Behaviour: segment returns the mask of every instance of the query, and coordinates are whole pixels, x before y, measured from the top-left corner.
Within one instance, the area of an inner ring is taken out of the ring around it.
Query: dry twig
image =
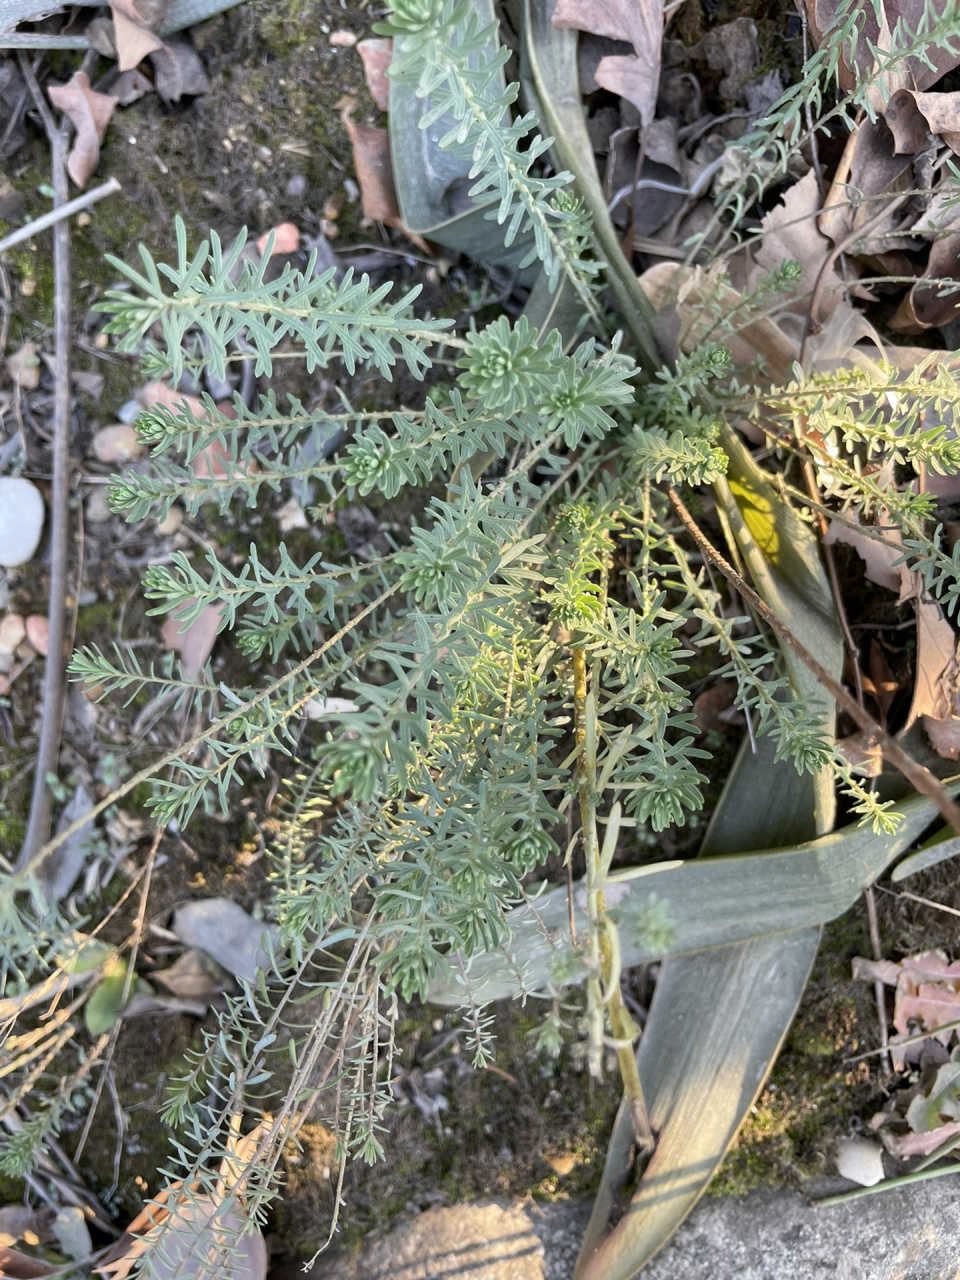
[[[70,401],[69,378],[71,277],[69,225],[61,219],[53,228],[55,362],[51,516],[48,654],[45,660],[41,727],[27,833],[15,869],[22,869],[48,837],[53,803],[46,775],[57,770],[62,726],[65,658],[64,651],[69,537],[69,461]],[[21,70],[46,131],[51,147],[55,209],[68,203],[68,181],[66,168],[67,134],[56,123],[46,103],[29,60],[20,55]]]

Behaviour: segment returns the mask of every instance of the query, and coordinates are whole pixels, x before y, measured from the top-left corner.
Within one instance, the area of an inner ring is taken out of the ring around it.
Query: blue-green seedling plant
[[[711,486],[738,564],[784,627],[838,680],[842,654],[837,617],[812,526],[747,454],[729,427],[737,418],[815,424],[828,466],[823,492],[850,512],[880,506],[905,529],[904,552],[950,608],[960,592],[960,563],[941,548],[925,495],[898,492],[858,465],[864,455],[955,470],[957,441],[916,427],[926,406],[960,409],[960,391],[944,369],[897,377],[898,423],[881,413],[883,372],[794,373],[780,386],[733,366],[722,339],[788,296],[797,270],[784,263],[686,355],[660,352],[652,307],[619,252],[588,157],[582,114],[567,92],[576,75],[574,35],[551,28],[548,0],[527,0],[523,28],[525,88],[554,139],[541,138],[533,111],[514,119],[494,27],[462,0],[401,0],[381,29],[397,41],[393,94],[423,99],[426,121],[445,123],[441,146],[463,159],[476,202],[543,272],[523,316],[464,332],[417,310],[417,293],[287,266],[276,279],[215,238],[192,249],[180,224],[174,263],[113,264],[129,282],[102,303],[120,347],[175,384],[203,358],[217,379],[250,351],[264,392],[252,406],[153,409],[136,423],[151,466],[112,479],[108,501],[127,520],[163,519],[172,505],[259,508],[308,481],[318,526],[346,495],[382,504],[416,490],[422,515],[378,560],[250,552],[238,569],[207,553],[178,553],[144,578],[149,611],[189,625],[208,604],[221,610],[221,646],[235,645],[242,684],[220,683],[209,664],[188,679],[176,665],[143,666],[131,647],[78,652],[72,673],[121,702],[167,690],[202,728],[121,785],[92,815],[149,780],[155,822],[186,824],[199,805],[220,810],[269,763],[285,778],[270,871],[270,912],[281,929],[271,967],[230,1001],[172,1086],[164,1112],[173,1143],[166,1179],[182,1183],[179,1205],[217,1193],[224,1221],[241,1200],[247,1222],[261,1221],[277,1188],[281,1152],[310,1117],[334,1130],[341,1181],[349,1159],[390,1160],[384,1120],[398,1000],[431,999],[463,1010],[477,1063],[495,1051],[490,1000],[519,995],[542,1001],[545,1051],[578,1037],[594,1074],[615,1049],[625,1095],[579,1267],[583,1280],[627,1280],[664,1241],[705,1188],[764,1080],[801,996],[823,922],[843,912],[936,815],[931,799],[908,799],[895,811],[864,786],[835,748],[833,703],[803,661],[745,619],[729,618],[666,494]],[[658,833],[697,819],[707,754],[697,742],[687,671],[704,650],[752,727],[694,861],[657,862]],[[42,892],[42,866],[66,832],[1,889],[8,991],[73,981],[83,948]],[[21,1037],[7,1063],[14,1102],[34,1090],[32,1128],[0,1151],[7,1172],[27,1171],[96,1071],[109,1020],[92,1053],[53,1090],[36,1084],[65,1046]],[[368,370],[388,382],[401,364],[424,388],[415,408],[315,410],[266,390],[277,360],[298,356],[309,370]],[[752,140],[756,173],[771,147],[784,165],[805,139],[795,88]],[[658,989],[642,1039],[619,994],[622,970],[653,958],[661,961]],[[270,1114],[246,1168],[226,1193],[218,1172],[242,1125]],[[546,863],[579,854],[587,877],[568,892],[539,892]],[[925,15],[922,33],[898,32],[903,46],[955,39],[955,8]],[[762,186],[754,180],[721,215],[729,235]],[[110,952],[109,971],[123,1003],[133,989],[133,967]],[[640,870],[610,871],[624,845],[653,853]],[[145,1273],[163,1274],[163,1230],[139,1261]],[[833,832],[838,784],[860,821]],[[633,1209],[612,1229],[610,1214],[634,1171]],[[821,49],[803,80],[812,94],[833,65]],[[191,465],[214,442],[224,456],[220,476]],[[348,442],[326,462],[318,445],[344,429]],[[870,108],[863,90],[842,109]]]

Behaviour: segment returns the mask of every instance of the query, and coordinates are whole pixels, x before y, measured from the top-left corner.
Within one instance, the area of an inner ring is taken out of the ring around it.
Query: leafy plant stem
[[[960,806],[950,799],[939,780],[910,756],[858,703],[827,671],[723,557],[703,534],[674,488],[670,486],[667,490],[668,496],[677,513],[702,552],[768,624],[778,637],[811,672],[822,686],[870,737],[880,745],[884,757],[903,774],[916,790],[932,799],[944,819],[960,834]]]
[[[201,732],[188,742],[174,749],[159,760],[136,773],[92,807],[89,812],[66,827],[38,850],[31,860],[19,869],[19,874],[24,877],[35,871],[42,860],[106,809],[111,806],[141,783],[146,782],[166,766],[176,763],[188,751],[214,736],[226,726],[242,717],[305,671],[329,650],[334,647],[366,617],[373,613],[400,589],[400,582],[395,582],[299,664],[253,697]],[[304,704],[312,696],[312,692],[300,701]]]
[[[580,749],[577,758],[577,783],[586,874],[589,974],[587,982],[588,1062],[592,1074],[599,1076],[602,1064],[603,1034],[606,1009],[639,1155],[652,1153],[655,1143],[643,1095],[634,1046],[639,1031],[622,1002],[616,926],[606,916],[603,885],[616,840],[620,814],[619,805],[615,805],[608,820],[607,838],[601,852],[597,835],[597,781],[596,774],[597,744],[596,700],[588,691],[586,652],[580,645],[572,649],[576,746]]]
[[[938,1177],[960,1173],[960,1161],[940,1168],[932,1168],[914,1172],[894,1178],[884,1180],[872,1186],[858,1188],[854,1190],[811,1201],[816,1208],[823,1208],[910,1185]]]

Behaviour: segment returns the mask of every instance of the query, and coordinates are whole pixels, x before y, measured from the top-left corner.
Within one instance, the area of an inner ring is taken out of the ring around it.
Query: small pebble
[[[294,224],[287,222],[274,227],[272,233],[274,238],[272,254],[288,254],[295,253],[299,250],[300,238],[299,228]],[[264,254],[271,233],[267,232],[256,240],[256,248],[260,254]]]
[[[1,477],[0,482],[0,566],[12,567],[27,563],[36,552],[42,533],[45,513],[43,500],[38,489],[26,479],[13,477]]]
[[[135,399],[131,399],[124,403],[116,413],[118,422],[130,425],[144,412],[143,408],[139,402]]]
[[[331,46],[336,47],[352,47],[356,45],[358,38],[355,33],[345,30],[339,30],[332,33],[329,38]]]
[[[174,505],[169,510],[165,518],[161,521],[157,522],[157,532],[162,536],[169,536],[174,534],[179,530],[184,518],[184,513],[182,509]]]
[[[36,280],[29,277],[21,281],[19,288],[21,295],[25,297],[31,297],[35,294],[36,288]]]
[[[132,425],[119,423],[96,432],[93,438],[92,450],[96,458],[103,463],[121,463],[131,461],[143,455],[145,448]]]
[[[47,656],[49,643],[49,628],[48,619],[41,615],[29,615],[25,622],[26,637],[35,651],[42,656]]]
[[[112,513],[107,503],[106,486],[96,485],[88,496],[84,508],[86,520],[92,525],[104,524],[111,519]]]
[[[836,1153],[836,1163],[838,1172],[841,1176],[862,1186],[874,1186],[884,1178],[884,1171],[882,1157],[882,1148],[879,1143],[863,1138],[841,1139],[837,1144]]]
[[[19,614],[9,613],[0,622],[0,655],[9,656],[15,653],[17,648],[27,635],[24,620]]]
[[[303,174],[298,173],[291,176],[286,185],[286,193],[289,198],[297,199],[302,197],[306,194],[307,188],[307,179]]]

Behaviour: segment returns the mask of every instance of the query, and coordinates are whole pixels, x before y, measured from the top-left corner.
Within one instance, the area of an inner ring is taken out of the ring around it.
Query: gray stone
[[[960,1176],[940,1178],[819,1209],[795,1190],[762,1189],[744,1197],[702,1200],[665,1248],[642,1270],[639,1280],[959,1280],[960,1263]],[[383,1235],[373,1235],[358,1253],[322,1256],[311,1273],[312,1280],[571,1280],[590,1205],[563,1203],[538,1205],[527,1202],[522,1205],[463,1205],[429,1211]],[[815,1189],[819,1196],[851,1185],[835,1180]]]
[[[792,1280],[956,1280],[960,1266],[960,1183],[953,1177],[937,1179],[819,1209],[797,1191],[763,1189],[741,1198],[703,1200],[676,1234],[641,1274],[644,1280]]]
[[[381,1236],[372,1237],[359,1254],[343,1254],[327,1259],[322,1256],[311,1273],[312,1280],[457,1280],[460,1276],[475,1280],[545,1280],[542,1262],[543,1248],[526,1209],[489,1203],[432,1209]]]
[[[38,489],[29,481],[23,478],[3,477],[0,481],[0,565],[10,567],[21,565],[30,560],[38,547],[43,527],[45,510],[43,500]]]

